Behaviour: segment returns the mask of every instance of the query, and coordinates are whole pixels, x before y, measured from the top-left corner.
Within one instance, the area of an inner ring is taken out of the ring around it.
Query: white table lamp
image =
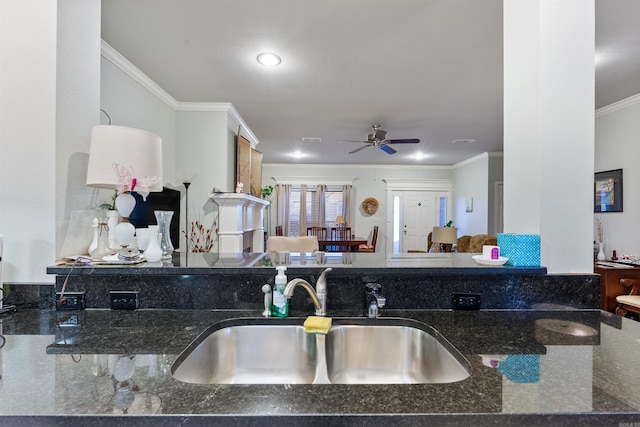
[[[435,252],[442,252],[442,244],[457,244],[457,228],[453,227],[434,227],[432,234],[432,248],[430,248],[430,251]]]

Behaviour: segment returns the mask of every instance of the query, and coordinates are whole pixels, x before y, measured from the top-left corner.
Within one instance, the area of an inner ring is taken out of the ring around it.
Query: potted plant
[[[271,195],[273,193],[274,187],[270,185],[261,188],[261,197],[264,199],[268,199]]]

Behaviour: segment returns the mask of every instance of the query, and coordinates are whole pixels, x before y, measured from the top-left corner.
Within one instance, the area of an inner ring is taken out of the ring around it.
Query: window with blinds
[[[316,196],[316,187],[308,186],[306,188],[306,227],[321,226],[329,227],[335,224],[335,221],[338,215],[342,215],[343,205],[343,194],[342,187],[331,186],[327,186],[325,193],[325,224],[318,224],[318,199]],[[306,234],[306,230],[300,231],[300,218],[301,188],[298,186],[292,186],[290,191],[289,206],[289,235],[293,236]]]

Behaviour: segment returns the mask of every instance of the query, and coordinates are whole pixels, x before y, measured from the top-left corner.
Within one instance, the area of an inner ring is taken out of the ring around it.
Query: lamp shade
[[[342,215],[338,215],[336,219],[336,224],[343,225],[341,224],[345,224],[345,221]]]
[[[432,235],[432,242],[436,243],[449,244],[453,244],[457,243],[457,228],[453,227],[434,227]]]
[[[92,131],[86,185],[99,188],[118,189],[121,185],[118,174],[114,169],[114,164],[120,165],[131,173],[133,179],[142,180],[146,177],[157,177],[149,187],[149,191],[156,192],[161,192],[163,183],[162,176],[162,139],[157,135],[147,131],[126,127],[110,125],[99,125],[93,127]]]

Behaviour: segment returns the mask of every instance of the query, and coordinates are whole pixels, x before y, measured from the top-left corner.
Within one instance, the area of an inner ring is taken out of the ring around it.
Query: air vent
[[[303,137],[302,140],[303,142],[310,143],[318,143],[322,141],[322,138],[316,137]]]
[[[465,143],[470,144],[475,142],[477,140],[473,139],[456,139],[452,141],[453,144],[460,143]]]

